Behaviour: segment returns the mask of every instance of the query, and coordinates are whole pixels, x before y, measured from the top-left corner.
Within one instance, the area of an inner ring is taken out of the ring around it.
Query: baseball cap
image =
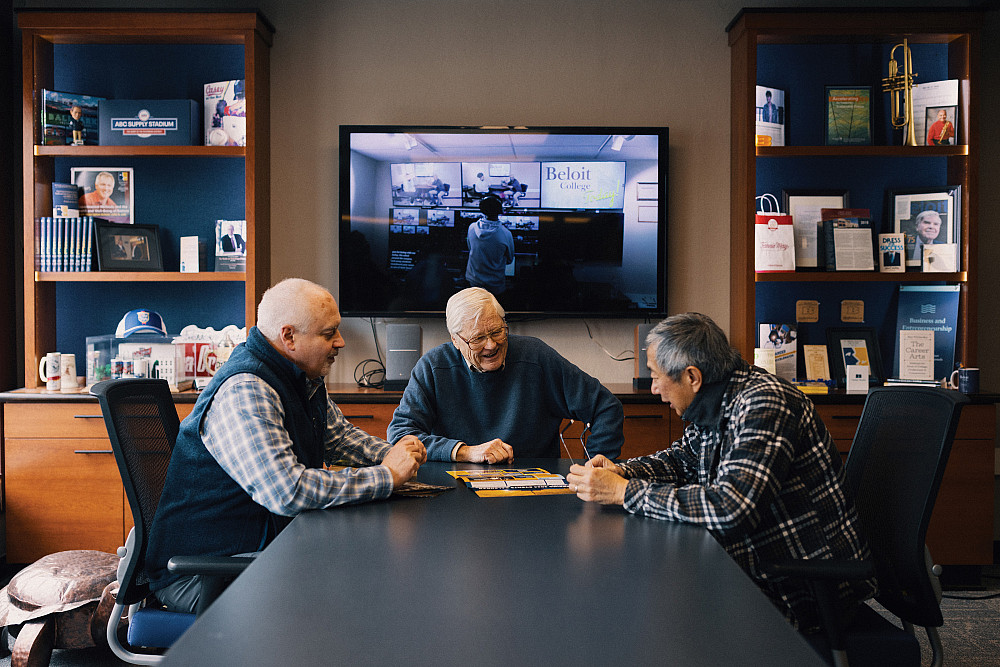
[[[127,312],[119,323],[116,330],[116,337],[121,338],[125,338],[135,333],[157,333],[164,336],[167,336],[167,330],[161,316],[154,311],[139,308]]]

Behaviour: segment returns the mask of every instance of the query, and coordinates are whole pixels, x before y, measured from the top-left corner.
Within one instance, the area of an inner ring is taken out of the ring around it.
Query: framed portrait
[[[825,264],[820,263],[820,254],[822,231],[821,209],[826,208],[844,209],[849,207],[847,190],[830,189],[826,190],[783,190],[783,209],[792,217],[794,236],[796,269],[819,268]]]
[[[864,365],[869,367],[869,381],[871,385],[881,385],[886,379],[884,373],[875,329],[870,327],[831,327],[826,330],[828,354],[831,374],[841,387],[846,383],[846,367],[852,365]]]
[[[840,146],[872,145],[871,115],[871,86],[826,86],[826,145]]]
[[[945,186],[941,188],[910,190],[893,190],[888,192],[886,201],[889,208],[886,217],[892,223],[892,232],[904,234],[905,266],[922,267],[923,246],[934,244],[960,244],[961,199],[959,186]]]
[[[157,225],[121,224],[113,223],[102,220],[95,220],[95,248],[99,271],[163,271],[162,258]]]
[[[925,125],[927,132],[923,144],[929,146],[954,146],[957,142],[957,106],[928,106],[925,110]]]

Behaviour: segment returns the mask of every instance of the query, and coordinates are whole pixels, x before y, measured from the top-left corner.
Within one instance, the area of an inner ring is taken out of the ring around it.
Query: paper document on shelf
[[[919,145],[925,145],[926,137],[926,117],[928,107],[957,107],[959,103],[959,81],[955,79],[945,80],[915,84],[912,89],[913,117],[915,137]],[[957,140],[958,114],[955,115],[956,142]]]
[[[833,231],[837,270],[874,270],[873,244],[871,230],[867,228],[838,228]]]

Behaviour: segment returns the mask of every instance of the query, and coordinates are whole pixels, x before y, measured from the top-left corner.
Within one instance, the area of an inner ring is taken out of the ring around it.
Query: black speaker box
[[[634,345],[635,353],[633,387],[635,389],[651,389],[651,377],[650,372],[646,365],[647,359],[646,353],[647,349],[646,338],[649,332],[655,325],[653,324],[640,324],[635,327],[635,340]]]
[[[386,324],[387,345],[385,378],[383,388],[388,391],[400,391],[404,390],[409,380],[411,371],[417,362],[421,354],[421,326],[414,324]]]

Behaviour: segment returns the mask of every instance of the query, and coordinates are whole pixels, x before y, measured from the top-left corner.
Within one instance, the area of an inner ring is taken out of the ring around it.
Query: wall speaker
[[[400,391],[404,390],[409,380],[411,372],[421,355],[421,326],[414,324],[386,324],[387,345],[385,378],[383,388],[388,391]]]
[[[651,389],[651,376],[646,364],[647,360],[646,352],[647,350],[646,337],[655,324],[640,324],[635,327],[635,336],[634,347],[635,353],[633,387],[635,389]]]

